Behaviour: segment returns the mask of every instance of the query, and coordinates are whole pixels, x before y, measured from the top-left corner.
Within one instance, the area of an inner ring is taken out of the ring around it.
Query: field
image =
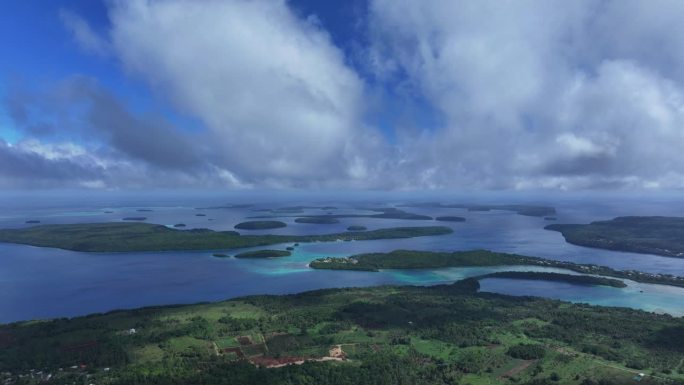
[[[9,382],[22,376],[22,384],[38,384],[46,374],[53,374],[50,383],[59,384],[90,382],[100,384],[361,384],[629,384],[638,372],[647,374],[640,383],[652,384],[684,382],[684,320],[630,309],[592,307],[550,300],[477,293],[477,280],[466,280],[450,285],[427,287],[386,287],[324,290],[286,296],[255,296],[218,303],[121,311],[71,319],[1,325],[0,370]]]

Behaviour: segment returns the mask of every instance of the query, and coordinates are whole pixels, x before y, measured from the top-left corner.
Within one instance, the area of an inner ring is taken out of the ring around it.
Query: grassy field
[[[184,306],[148,308],[68,319],[10,324],[0,326],[0,379],[25,384],[39,384],[46,374],[52,374],[50,384],[84,383],[111,384],[362,384],[628,384],[639,371],[646,374],[641,384],[674,384],[684,382],[684,319],[633,310],[570,304],[558,301],[477,293],[477,280],[466,280],[450,285],[427,287],[386,287],[324,290],[285,296],[254,296],[224,302]],[[303,365],[257,369],[297,361],[309,361]],[[532,358],[520,358],[520,354],[533,354]]]

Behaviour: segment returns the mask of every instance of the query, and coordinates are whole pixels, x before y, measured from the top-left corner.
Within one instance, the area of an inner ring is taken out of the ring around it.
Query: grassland
[[[159,251],[198,250],[214,250],[251,247],[294,242],[323,242],[341,240],[362,240],[391,239],[441,235],[452,233],[452,229],[440,226],[414,227],[400,227],[358,232],[347,232],[318,235],[241,235],[234,231],[214,231],[206,229],[178,230],[159,225],[140,223],[94,223],[84,224],[42,225],[19,229],[0,229],[0,242],[16,243],[42,247],[51,247],[77,251],[102,252]]]
[[[0,377],[4,383],[38,384],[51,374],[50,384],[90,383],[115,385],[180,384],[282,384],[352,385],[417,384],[439,385],[456,384],[514,384],[607,385],[628,384],[639,371],[645,373],[643,384],[675,384],[684,382],[684,319],[621,308],[603,308],[545,299],[478,293],[478,281],[470,279],[450,285],[427,287],[386,287],[322,290],[287,296],[255,296],[223,302],[187,306],[155,307],[68,319],[0,325]],[[276,366],[280,364],[307,361],[301,365]]]
[[[662,217],[658,216],[644,217],[619,217],[606,221],[599,221],[588,224],[554,224],[544,227],[549,230],[559,231],[568,243],[595,248],[641,253],[654,254],[670,257],[684,258],[684,217]]]

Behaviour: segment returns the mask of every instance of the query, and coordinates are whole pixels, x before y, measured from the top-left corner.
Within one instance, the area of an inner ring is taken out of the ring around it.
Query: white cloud
[[[62,9],[59,13],[59,17],[66,28],[72,33],[74,38],[83,50],[98,55],[105,56],[109,54],[110,48],[108,41],[104,38],[98,35],[83,18],[76,14],[67,10]]]
[[[403,135],[402,168],[414,183],[427,185],[426,176],[436,186],[487,188],[596,188],[679,186],[684,178],[684,159],[678,150],[684,146],[684,114],[683,101],[684,33],[681,18],[684,14],[684,3],[673,1],[576,1],[563,3],[531,0],[523,1],[374,0],[371,6],[372,41],[369,58],[380,79],[406,74],[402,87],[408,84],[425,97],[445,115],[446,125],[426,139],[416,141],[414,135]]]
[[[348,179],[365,175],[354,149],[375,133],[363,130],[361,119],[364,85],[355,72],[346,66],[344,54],[331,43],[328,34],[312,21],[298,19],[284,1],[244,0],[194,2],[181,0],[155,1],[116,1],[110,11],[113,43],[120,58],[127,68],[153,85],[162,95],[167,96],[182,111],[197,117],[214,133],[218,144],[223,147],[224,167],[244,179],[258,180],[281,179],[286,183],[315,183],[331,179]]]

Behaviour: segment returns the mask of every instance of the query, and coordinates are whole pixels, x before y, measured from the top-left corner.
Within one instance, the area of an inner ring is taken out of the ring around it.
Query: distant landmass
[[[104,252],[148,251],[211,250],[264,246],[279,243],[354,240],[394,239],[449,234],[453,232],[452,228],[441,226],[411,227],[401,227],[354,232],[347,232],[317,235],[241,235],[234,231],[216,231],[205,229],[180,230],[161,225],[142,223],[128,223],[117,222],[109,223],[42,225],[18,229],[0,229],[0,242],[18,243],[42,247],[51,247],[77,251]]]
[[[368,218],[391,219],[416,220],[432,220],[432,217],[424,215],[411,213],[405,211],[397,208],[361,208],[358,210],[363,210],[376,212],[379,214],[338,214],[316,215],[299,215],[298,218],[333,218],[337,219],[344,218]],[[266,218],[263,216],[258,216],[252,218]],[[274,212],[275,215],[280,212]],[[269,218],[274,216],[265,216]]]
[[[612,250],[640,253],[655,254],[669,257],[684,258],[684,217],[644,216],[630,216],[626,217],[618,217],[611,220],[593,222],[589,224],[552,224],[545,227],[546,229],[560,232],[568,243],[583,246]]]
[[[287,226],[286,223],[279,221],[250,221],[244,222],[238,224],[233,227],[237,229],[248,230],[259,230],[270,229],[283,228]]]
[[[554,207],[533,205],[507,204],[502,205],[496,204],[489,205],[483,204],[447,204],[432,202],[427,202],[423,203],[411,203],[399,205],[399,207],[433,208],[456,208],[465,209],[469,211],[487,211],[496,210],[513,211],[520,215],[539,217],[553,216],[557,213]]]

